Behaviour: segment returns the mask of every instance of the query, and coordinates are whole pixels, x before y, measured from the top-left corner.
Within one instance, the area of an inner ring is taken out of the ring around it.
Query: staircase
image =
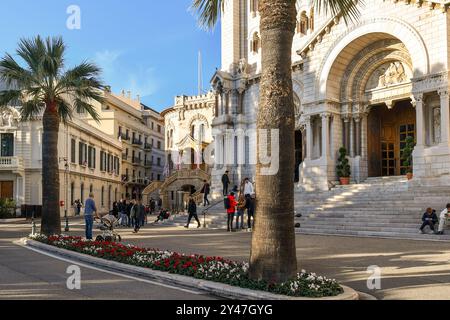
[[[197,210],[199,219],[203,228],[204,222],[208,229],[227,229],[227,216],[226,211],[224,208],[223,200],[218,200],[214,201],[210,200],[213,207],[209,208],[206,215],[203,214],[204,210],[208,208],[201,205],[197,205]],[[188,217],[188,213],[182,213],[172,216],[170,219],[158,224],[169,226],[185,226],[187,222]],[[190,228],[197,228],[197,222],[193,218],[190,225]],[[246,223],[246,218],[244,220]]]
[[[447,235],[440,236],[429,234],[419,235],[419,230],[422,214],[428,206],[436,209],[438,217],[441,211],[450,200],[450,187],[425,187],[409,190],[407,178],[399,177],[383,177],[381,178],[369,178],[364,183],[345,186],[338,186],[330,191],[308,193],[302,192],[295,192],[295,209],[297,214],[302,213],[302,218],[296,218],[296,222],[301,224],[300,228],[296,229],[298,233],[307,234],[338,235],[397,238],[414,239],[450,240],[450,233],[447,229]],[[425,232],[430,231],[426,227]]]
[[[430,234],[419,234],[419,229],[423,212],[428,207],[434,208],[439,216],[440,212],[450,200],[450,187],[423,187],[419,189],[409,190],[406,178],[400,177],[385,177],[381,178],[369,178],[364,183],[345,186],[337,186],[330,191],[314,192],[295,192],[295,206],[296,214],[302,213],[302,218],[295,218],[295,223],[300,223],[302,227],[295,229],[298,234],[337,235],[348,236],[429,240],[450,240],[450,230],[446,229],[446,235],[439,236],[432,234],[428,228],[424,230]],[[214,229],[226,229],[226,216],[223,204],[219,204],[208,212],[205,219],[207,228]],[[187,219],[187,215],[182,215],[165,222],[164,225],[185,226]],[[203,228],[203,206],[198,206],[198,213]],[[196,221],[191,221],[191,228],[196,228]],[[247,218],[244,213],[244,226]]]

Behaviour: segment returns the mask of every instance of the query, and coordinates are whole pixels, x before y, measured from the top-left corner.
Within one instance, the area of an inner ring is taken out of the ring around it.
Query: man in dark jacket
[[[435,231],[434,225],[438,222],[438,219],[436,213],[436,211],[429,207],[423,215],[422,219],[423,223],[421,227],[420,226],[420,231],[423,235],[424,231],[423,232],[424,228],[428,225],[433,232]]]
[[[204,195],[204,206],[209,205],[210,205],[210,202],[208,198],[210,191],[210,187],[209,183],[205,180],[204,179],[204,184],[201,191]]]
[[[135,224],[134,233],[138,233],[140,229],[143,219],[144,221],[145,215],[145,207],[142,203],[142,200],[138,200],[134,206],[132,208],[132,214],[135,218]]]
[[[229,176],[228,175],[229,171],[226,171],[224,175],[222,176],[223,192],[223,196],[228,196],[228,189],[230,182]]]
[[[197,207],[195,202],[193,198],[191,197],[190,197],[188,206],[188,210],[189,216],[187,224],[185,227],[185,228],[189,228],[190,223],[193,217],[197,221],[198,225],[197,229],[201,227],[201,224],[198,218],[197,211]]]

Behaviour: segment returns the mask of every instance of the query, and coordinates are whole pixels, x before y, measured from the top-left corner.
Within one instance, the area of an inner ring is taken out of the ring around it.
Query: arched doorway
[[[382,27],[375,32],[374,27],[370,24],[356,32],[343,36],[329,52],[328,57],[321,69],[318,98],[328,99],[327,110],[333,116],[328,118],[322,117],[322,130],[315,130],[314,116],[311,116],[309,131],[313,135],[307,140],[314,142],[319,135],[326,142],[325,146],[320,144],[322,162],[326,162],[329,169],[321,181],[325,189],[328,185],[325,180],[335,179],[337,175],[336,169],[336,160],[341,146],[346,148],[351,166],[352,178],[356,181],[364,181],[367,177],[390,176],[402,175],[406,169],[402,166],[401,156],[407,136],[416,136],[416,114],[413,104],[413,79],[423,61],[417,61],[419,47],[414,53],[409,50],[412,46],[411,41],[407,38],[384,32]],[[316,151],[308,145],[308,157],[315,159]],[[338,111],[339,115],[332,113]],[[334,100],[340,103],[330,102]]]
[[[405,146],[406,138],[411,136],[415,138],[416,134],[416,115],[410,100],[404,100],[396,103],[391,110],[385,105],[380,105],[372,107],[368,117],[368,129],[370,133],[368,136],[368,167],[370,177],[402,175],[406,173],[401,160],[402,153]]]

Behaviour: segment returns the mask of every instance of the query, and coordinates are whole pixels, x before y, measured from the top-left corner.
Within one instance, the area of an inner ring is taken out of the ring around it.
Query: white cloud
[[[123,51],[106,50],[96,53],[94,59],[98,65],[102,68],[102,76],[106,84],[113,86],[113,91],[117,93],[123,90],[132,92],[133,96],[139,95],[142,97],[151,95],[157,91],[157,81],[154,68],[150,67],[145,67],[134,64],[126,63],[133,60],[129,56],[128,59]]]

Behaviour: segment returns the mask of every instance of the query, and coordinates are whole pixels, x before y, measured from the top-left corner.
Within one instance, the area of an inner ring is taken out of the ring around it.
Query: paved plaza
[[[450,296],[450,242],[444,242],[326,236],[297,235],[297,254],[299,262],[299,268],[332,278],[361,292],[370,294],[379,299],[442,299]],[[13,244],[13,241],[28,234],[31,225],[19,223],[10,225],[0,224],[0,286],[1,298],[42,298],[49,294],[51,298],[104,299],[128,298],[153,299],[185,299],[206,298],[206,296],[151,284],[91,269],[82,268],[89,280],[84,290],[75,294],[65,289],[66,274],[64,269],[68,263],[33,252]],[[146,226],[139,234],[133,234],[129,228],[119,230],[127,243],[187,253],[194,253],[224,257],[236,260],[247,260],[250,252],[251,233],[227,233],[222,230],[186,230],[182,228]],[[368,290],[366,281],[370,275],[367,271],[369,266],[377,266],[382,269],[381,290]],[[83,235],[83,226],[80,221],[74,221],[69,235]]]

